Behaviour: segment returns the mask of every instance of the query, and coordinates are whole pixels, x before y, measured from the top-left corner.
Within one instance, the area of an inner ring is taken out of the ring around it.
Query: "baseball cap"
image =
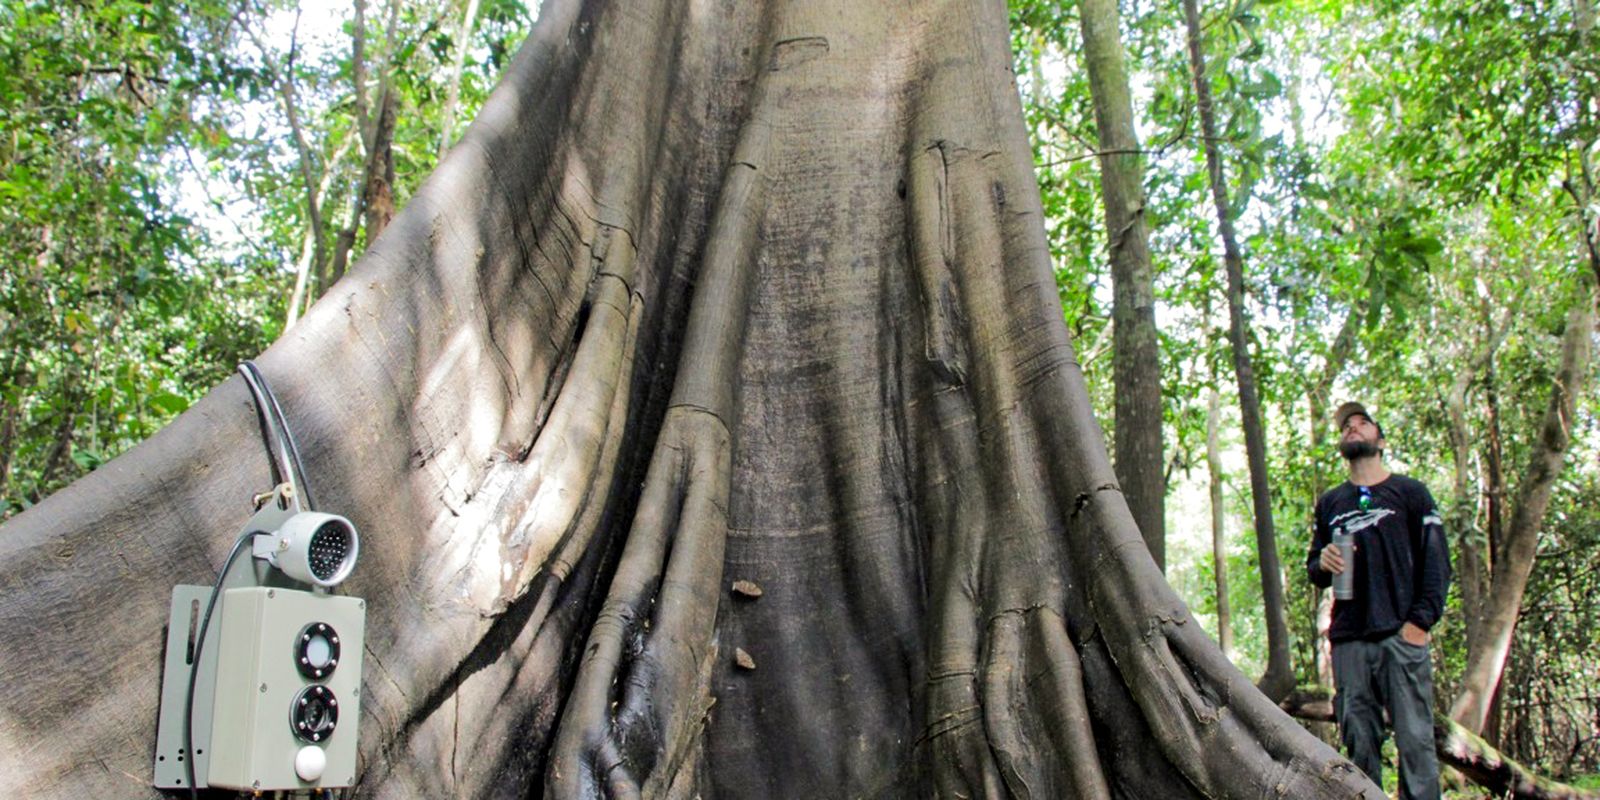
[[[1364,416],[1376,426],[1380,437],[1384,435],[1382,426],[1369,412],[1363,404],[1353,401],[1342,403],[1336,410],[1334,417],[1336,425],[1336,429],[1342,431],[1349,417],[1356,415]]]

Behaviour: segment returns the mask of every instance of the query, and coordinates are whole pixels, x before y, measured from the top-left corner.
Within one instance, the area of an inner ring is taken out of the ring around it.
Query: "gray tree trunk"
[[[1112,473],[1062,318],[1010,62],[1004,3],[933,0],[891,7],[836,0],[728,3],[551,1],[506,77],[460,142],[349,275],[258,361],[288,409],[323,507],[348,514],[365,533],[362,562],[343,588],[369,605],[357,797],[1382,797],[1380,790],[1256,691],[1199,629],[1150,558]],[[156,436],[0,529],[0,793],[33,797],[145,797],[154,734],[163,624],[172,583],[209,581],[268,474],[244,386],[227,381]],[[739,579],[764,589],[756,600],[729,593]]]
[[[1225,510],[1224,505],[1224,481],[1219,442],[1220,412],[1220,395],[1213,387],[1208,393],[1206,436],[1206,458],[1209,478],[1215,593],[1218,623],[1218,643],[1224,654],[1231,659],[1234,653],[1230,602],[1227,575]]]
[[[1502,545],[1496,548],[1488,565],[1488,584],[1478,599],[1479,614],[1468,623],[1467,660],[1450,717],[1474,733],[1484,730],[1509,652],[1524,590],[1533,568],[1541,529],[1557,476],[1562,472],[1577,398],[1588,381],[1595,324],[1595,281],[1586,275],[1580,279],[1582,288],[1568,316],[1558,367],[1548,403],[1526,470],[1518,484]]]
[[[1155,319],[1154,283],[1145,215],[1144,162],[1135,130],[1116,0],[1081,0],[1079,10],[1086,66],[1090,81],[1098,138],[1100,174],[1113,286],[1114,469],[1148,548],[1158,567],[1165,567],[1165,472],[1160,357]]]
[[[1266,461],[1266,446],[1258,396],[1248,348],[1249,337],[1243,298],[1243,264],[1233,226],[1233,214],[1228,200],[1225,173],[1217,142],[1216,125],[1205,61],[1197,0],[1184,0],[1189,54],[1211,191],[1218,219],[1227,274],[1230,335],[1245,440],[1268,640],[1268,665],[1259,683],[1261,690],[1276,701],[1292,691],[1295,679],[1292,672],[1281,559],[1278,555]]]
[[[1465,354],[1443,399],[1449,423],[1447,431],[1451,447],[1453,471],[1452,493],[1456,500],[1449,528],[1456,538],[1457,551],[1455,578],[1459,587],[1467,641],[1483,640],[1481,627],[1491,595],[1490,564],[1487,553],[1490,549],[1489,532],[1475,523],[1482,493],[1474,490],[1471,477],[1472,438],[1468,423],[1467,403],[1470,386],[1488,366],[1510,328],[1510,312],[1517,306],[1513,303],[1507,306],[1497,325],[1485,312],[1484,336],[1481,342],[1474,342],[1470,351]],[[1492,480],[1485,484],[1490,492],[1499,490]]]
[[[452,59],[450,75],[447,80],[447,94],[442,116],[438,156],[441,161],[448,151],[453,137],[465,56],[469,48],[479,6],[479,0],[469,0],[457,30],[454,55]]]

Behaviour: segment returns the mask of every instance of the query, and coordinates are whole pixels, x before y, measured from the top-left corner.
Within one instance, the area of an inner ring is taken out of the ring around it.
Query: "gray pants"
[[[1334,709],[1347,756],[1382,787],[1382,745],[1385,738],[1383,708],[1389,709],[1399,756],[1400,797],[1406,800],[1437,800],[1441,797],[1440,776],[1434,741],[1430,648],[1410,644],[1395,634],[1379,642],[1355,641],[1334,643],[1332,653],[1336,690]]]

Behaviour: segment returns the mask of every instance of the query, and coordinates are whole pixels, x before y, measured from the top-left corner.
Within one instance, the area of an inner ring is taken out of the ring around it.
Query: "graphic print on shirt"
[[[1337,515],[1330,520],[1330,528],[1335,531],[1341,530],[1352,535],[1359,531],[1375,527],[1385,518],[1397,512],[1386,508],[1373,508],[1365,511],[1355,510]]]

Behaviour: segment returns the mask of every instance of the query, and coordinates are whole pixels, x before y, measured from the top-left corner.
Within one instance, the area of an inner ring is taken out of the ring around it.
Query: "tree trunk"
[[[296,278],[291,294],[285,319],[284,331],[291,329],[307,306],[306,302],[312,276],[322,272],[326,265],[314,260],[321,257],[318,251],[320,246],[315,243],[316,228],[308,228],[303,237],[301,254],[296,269]],[[361,137],[358,129],[353,136],[347,136],[328,161],[318,185],[308,195],[313,198],[325,196],[343,158],[355,140]]]
[[[1457,544],[1456,579],[1459,585],[1467,641],[1481,637],[1478,629],[1490,591],[1489,562],[1485,554],[1490,542],[1486,530],[1475,523],[1480,500],[1487,504],[1495,498],[1496,481],[1484,481],[1485,492],[1474,491],[1471,480],[1472,441],[1466,413],[1469,388],[1480,373],[1487,369],[1510,329],[1511,316],[1518,304],[1514,302],[1507,305],[1496,323],[1485,307],[1483,340],[1467,353],[1443,398],[1448,424],[1447,432],[1452,455],[1455,507],[1448,530],[1455,531]]]
[[[1258,397],[1248,347],[1249,338],[1243,298],[1243,265],[1233,226],[1233,214],[1228,201],[1225,174],[1217,142],[1216,127],[1205,60],[1197,0],[1184,0],[1188,46],[1211,191],[1217,214],[1227,273],[1231,347],[1238,387],[1249,471],[1268,639],[1268,666],[1258,685],[1269,698],[1282,699],[1295,685],[1291,665],[1282,570],[1277,550],[1266,461],[1266,446]]]
[[[394,180],[393,137],[396,120],[396,95],[386,79],[380,92],[375,134],[372,139],[372,150],[367,161],[362,201],[365,214],[365,225],[368,243],[373,242],[380,236],[395,214],[393,187]],[[343,275],[333,275],[330,282],[338,280]]]
[[[366,92],[367,74],[365,49],[366,35],[366,0],[353,0],[353,7],[351,63],[353,92],[352,96],[358,130],[362,133],[363,155],[370,153],[370,107]]]
[[[1489,589],[1476,624],[1468,628],[1477,635],[1469,637],[1467,658],[1458,695],[1449,713],[1452,718],[1474,733],[1483,730],[1508,656],[1524,589],[1533,568],[1541,529],[1554,484],[1563,468],[1577,396],[1582,392],[1588,377],[1595,315],[1595,282],[1586,274],[1580,280],[1581,289],[1568,316],[1557,373],[1526,472],[1519,481],[1503,545],[1492,554]]]
[[[9,489],[13,463],[16,453],[16,427],[20,411],[19,406],[0,396],[0,516],[8,513],[9,509],[6,497]]]
[[[64,402],[52,438],[52,444],[40,470],[40,474],[34,488],[35,501],[39,500],[50,488],[54,483],[58,474],[70,461],[78,414],[78,407],[87,399],[86,392],[77,387],[72,387],[63,391]]]
[[[1134,124],[1116,0],[1081,0],[1079,13],[1098,136],[1100,174],[1113,286],[1114,469],[1147,546],[1158,567],[1165,567],[1164,509],[1166,488],[1163,447],[1164,422],[1152,268],[1145,215],[1144,164]]]
[[[310,254],[301,257],[303,262],[309,258],[312,264],[321,265],[325,260],[326,235],[319,186],[325,187],[326,180],[320,182],[316,176],[316,160],[299,119],[299,103],[296,96],[294,78],[300,15],[297,8],[288,51],[281,66],[273,65],[273,50],[248,24],[240,26],[259,51],[270,81],[279,97],[297,154],[297,168],[304,187],[307,211],[308,230],[303,237]],[[288,323],[293,324],[294,305],[291,304]],[[308,271],[303,263],[297,271],[302,275]],[[334,167],[331,163],[324,166],[325,174]]]
[[[346,591],[368,602],[358,797],[1214,797],[1381,798],[1380,790],[1256,691],[1200,630],[1148,555],[1111,469],[1063,321],[1010,60],[1004,4],[935,0],[891,7],[834,0],[726,4],[549,1],[521,53],[462,140],[342,283],[258,360],[288,412],[323,507],[349,515],[368,537]],[[209,581],[268,475],[245,387],[228,380],[153,438],[0,529],[0,789],[7,797],[148,797],[161,642],[172,583]],[[740,579],[760,585],[760,600],[729,593]]]
[[[1481,497],[1479,492],[1474,491],[1471,479],[1471,455],[1473,450],[1466,412],[1467,392],[1477,371],[1468,369],[1458,371],[1445,398],[1445,406],[1449,422],[1448,435],[1451,446],[1453,470],[1453,494],[1456,499],[1456,508],[1450,529],[1455,532],[1457,541],[1456,578],[1459,586],[1466,638],[1470,641],[1481,636],[1477,629],[1490,593],[1488,564],[1485,554],[1489,542],[1475,522]]]
[[[1361,305],[1352,301],[1350,310],[1330,347],[1321,372],[1307,391],[1308,409],[1308,448],[1314,459],[1320,459],[1331,418],[1328,410],[1333,386],[1356,346],[1358,333],[1363,314]],[[1333,684],[1331,643],[1327,635],[1331,625],[1333,599],[1330,592],[1319,587],[1312,587],[1314,602],[1315,628],[1317,636],[1314,647],[1318,680],[1327,685]],[[1312,480],[1308,508],[1315,508],[1315,503],[1326,489],[1320,464],[1314,463],[1311,472]],[[1327,741],[1333,741],[1330,730],[1320,729],[1318,733]],[[1309,528],[1315,525],[1315,519],[1307,520]]]
[[[1224,482],[1219,443],[1220,409],[1220,396],[1214,388],[1208,392],[1206,439],[1206,457],[1210,482],[1210,498],[1215,585],[1218,625],[1218,643],[1225,656],[1231,660],[1234,653],[1227,571],[1225,511],[1224,506]]]
[[[447,95],[442,117],[438,157],[441,161],[448,151],[452,140],[459,101],[460,86],[464,64],[479,6],[479,0],[469,0],[457,32],[450,75],[447,81]]]
[[[348,225],[340,229],[335,239],[332,257],[327,263],[318,265],[318,294],[325,291],[344,276],[360,228],[365,218],[369,246],[394,216],[392,191],[393,175],[392,137],[395,120],[391,94],[393,53],[397,45],[400,0],[390,0],[385,28],[384,53],[379,70],[381,77],[376,91],[380,117],[372,119],[367,87],[365,0],[355,0],[352,30],[352,88],[358,130],[364,156],[355,189],[352,193]]]
[[[1502,436],[1497,374],[1492,353],[1485,363],[1484,382],[1485,440],[1483,462],[1483,480],[1486,510],[1487,541],[1489,545],[1486,567],[1491,580],[1489,597],[1493,597],[1494,566],[1507,552],[1507,531],[1504,517],[1507,493],[1504,473]],[[1474,730],[1494,741],[1499,741],[1499,725],[1501,714],[1501,696],[1500,685],[1504,670],[1487,690],[1488,710],[1482,721]],[[1477,633],[1481,636],[1488,634],[1484,623],[1493,616],[1492,606],[1479,605],[1480,618]]]

